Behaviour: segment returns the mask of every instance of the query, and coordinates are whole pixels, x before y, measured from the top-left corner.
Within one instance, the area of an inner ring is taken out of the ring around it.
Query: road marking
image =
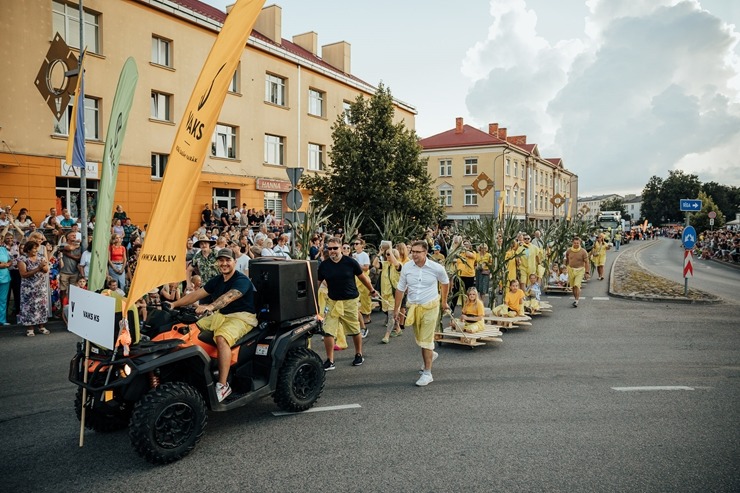
[[[608,301],[611,299],[608,297],[594,297],[591,299],[598,301]]]
[[[639,387],[612,387],[613,390],[620,391],[651,391],[674,390],[696,390],[692,387],[684,386],[641,386]]]
[[[348,409],[361,408],[361,405],[357,404],[349,404],[347,405],[329,406],[319,407],[315,407],[302,412],[295,412],[275,411],[271,413],[275,416],[282,416],[298,414],[303,414],[307,413],[328,411],[341,410]]]

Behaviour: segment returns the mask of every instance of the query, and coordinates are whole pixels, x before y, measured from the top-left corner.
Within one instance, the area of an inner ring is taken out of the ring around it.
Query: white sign
[[[117,331],[115,324],[116,298],[102,295],[91,291],[85,290],[73,285],[70,289],[70,295],[68,321],[68,330],[73,333],[93,343],[110,349],[114,347],[114,336]]]
[[[62,177],[72,177],[79,178],[80,173],[80,169],[67,163],[65,159],[60,160],[61,164],[60,173]],[[99,179],[99,168],[97,162],[86,162],[86,178],[95,179]]]
[[[715,222],[714,218],[710,218],[709,222],[710,224],[710,226],[713,226],[714,224],[714,220]]]

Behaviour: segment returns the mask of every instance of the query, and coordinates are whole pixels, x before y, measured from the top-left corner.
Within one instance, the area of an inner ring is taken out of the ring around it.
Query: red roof
[[[462,133],[456,133],[456,128],[420,140],[419,144],[425,149],[478,146],[505,145],[507,142],[466,124],[462,126]]]
[[[335,67],[327,63],[317,56],[286,39],[282,38],[280,44],[276,43],[271,39],[267,37],[255,30],[252,30],[251,36],[274,46],[278,46],[295,55],[308,61],[316,64],[338,74],[341,74],[359,83],[373,87],[372,85],[350,74],[342,72]],[[226,13],[210,5],[204,3],[198,0],[172,0],[176,3],[217,21],[223,24],[226,18]]]

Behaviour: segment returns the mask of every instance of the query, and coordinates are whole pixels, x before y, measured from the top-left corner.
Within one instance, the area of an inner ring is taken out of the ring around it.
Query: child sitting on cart
[[[463,331],[471,333],[477,333],[483,331],[485,328],[483,319],[485,312],[485,308],[483,302],[480,300],[478,290],[474,287],[470,287],[467,291],[467,297],[462,309],[462,313],[461,318],[464,323]]]
[[[525,292],[526,298],[523,303],[523,306],[531,312],[537,312],[540,307],[541,288],[539,283],[539,279],[536,274],[530,274],[529,278],[529,282],[526,287]]]
[[[524,316],[524,309],[523,302],[525,298],[525,293],[520,289],[518,280],[512,279],[509,284],[509,289],[506,294],[503,304],[495,307],[492,311],[495,316],[514,318],[520,316]]]

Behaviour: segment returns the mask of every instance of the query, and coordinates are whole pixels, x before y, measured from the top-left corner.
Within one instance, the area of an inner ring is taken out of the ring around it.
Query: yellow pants
[[[225,315],[219,312],[217,312],[201,319],[196,323],[201,329],[214,332],[214,338],[220,336],[224,338],[231,347],[241,338],[252,330],[258,323],[256,315],[248,312],[238,312]]]
[[[407,307],[407,315],[405,321],[405,326],[409,327],[413,327],[417,345],[425,349],[433,350],[435,346],[434,343],[434,334],[438,321],[440,301],[439,296],[433,300],[422,305],[416,304],[409,304]]]
[[[479,320],[481,321],[474,322],[470,322],[466,323],[464,327],[464,331],[470,333],[475,333],[482,332],[485,328],[483,320]]]
[[[359,311],[364,315],[370,315],[372,311],[372,303],[371,299],[370,292],[365,286],[359,279],[360,278],[355,277],[356,285],[360,294],[360,304]]]
[[[353,336],[360,333],[360,326],[358,316],[359,298],[347,300],[340,300],[336,301],[327,297],[326,306],[328,309],[328,313],[324,322],[324,332],[336,338],[339,337],[338,334]],[[346,348],[346,339],[344,342]]]

